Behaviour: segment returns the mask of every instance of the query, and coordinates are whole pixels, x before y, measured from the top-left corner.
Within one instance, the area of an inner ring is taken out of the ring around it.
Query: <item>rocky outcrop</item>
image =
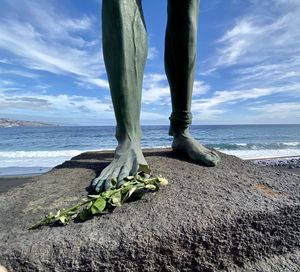
[[[50,211],[70,205],[86,194],[85,188],[95,176],[111,159],[113,153],[85,153],[72,159],[41,176],[32,178],[31,182],[0,195],[0,264],[7,267],[9,271],[200,271],[300,271],[300,176],[257,166],[250,162],[243,161],[235,157],[221,154],[222,162],[215,168],[206,167],[178,158],[168,150],[148,150],[145,154],[154,174],[161,174],[169,180],[169,185],[154,194],[147,194],[141,200],[127,203],[113,212],[92,219],[83,223],[72,223],[64,227],[44,227],[30,232],[26,229],[44,214]]]

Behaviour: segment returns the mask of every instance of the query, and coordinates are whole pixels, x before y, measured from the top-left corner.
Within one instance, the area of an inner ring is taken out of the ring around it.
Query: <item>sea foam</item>
[[[256,159],[269,158],[282,157],[286,157],[299,156],[300,154],[300,149],[270,149],[266,150],[258,149],[256,150],[219,150],[222,152],[227,154],[236,156],[242,159]]]
[[[0,162],[1,168],[8,167],[53,167],[80,154],[85,150],[62,150],[60,151],[6,151],[0,152]]]

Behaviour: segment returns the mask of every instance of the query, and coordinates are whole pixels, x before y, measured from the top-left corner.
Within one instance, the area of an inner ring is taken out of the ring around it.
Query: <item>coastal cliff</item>
[[[58,126],[56,125],[45,123],[39,122],[27,121],[15,120],[3,118],[0,118],[0,128],[17,127],[42,127],[47,126],[45,127],[54,126]]]

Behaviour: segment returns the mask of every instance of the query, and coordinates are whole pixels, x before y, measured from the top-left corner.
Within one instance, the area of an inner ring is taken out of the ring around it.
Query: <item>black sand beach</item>
[[[298,157],[288,157],[272,158],[254,159],[248,160],[259,166],[271,168],[275,170],[287,171],[293,173],[297,175],[300,175],[300,156],[296,156]],[[32,180],[33,177],[36,177],[41,174],[39,174],[33,175],[35,174],[31,175],[26,175],[4,176],[0,176],[0,194],[6,192],[12,188],[19,186],[21,186]]]
[[[6,192],[12,188],[23,185],[30,181],[34,175],[30,176],[0,176],[0,194]]]

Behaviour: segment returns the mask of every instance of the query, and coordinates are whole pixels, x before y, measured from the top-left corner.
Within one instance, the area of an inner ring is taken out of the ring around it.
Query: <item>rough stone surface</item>
[[[83,223],[72,223],[65,227],[46,227],[28,232],[27,227],[38,220],[42,215],[58,208],[69,206],[86,194],[85,188],[100,170],[108,164],[112,157],[112,153],[85,153],[55,168],[46,174],[32,179],[30,183],[0,195],[0,263],[12,271],[207,271],[300,271],[300,176],[290,173],[259,167],[250,162],[243,161],[235,157],[221,154],[222,162],[216,168],[205,167],[178,158],[168,150],[148,150],[145,154],[154,174],[160,174],[169,179],[169,185],[155,194],[148,194],[138,201],[127,203],[110,214],[106,214]]]

